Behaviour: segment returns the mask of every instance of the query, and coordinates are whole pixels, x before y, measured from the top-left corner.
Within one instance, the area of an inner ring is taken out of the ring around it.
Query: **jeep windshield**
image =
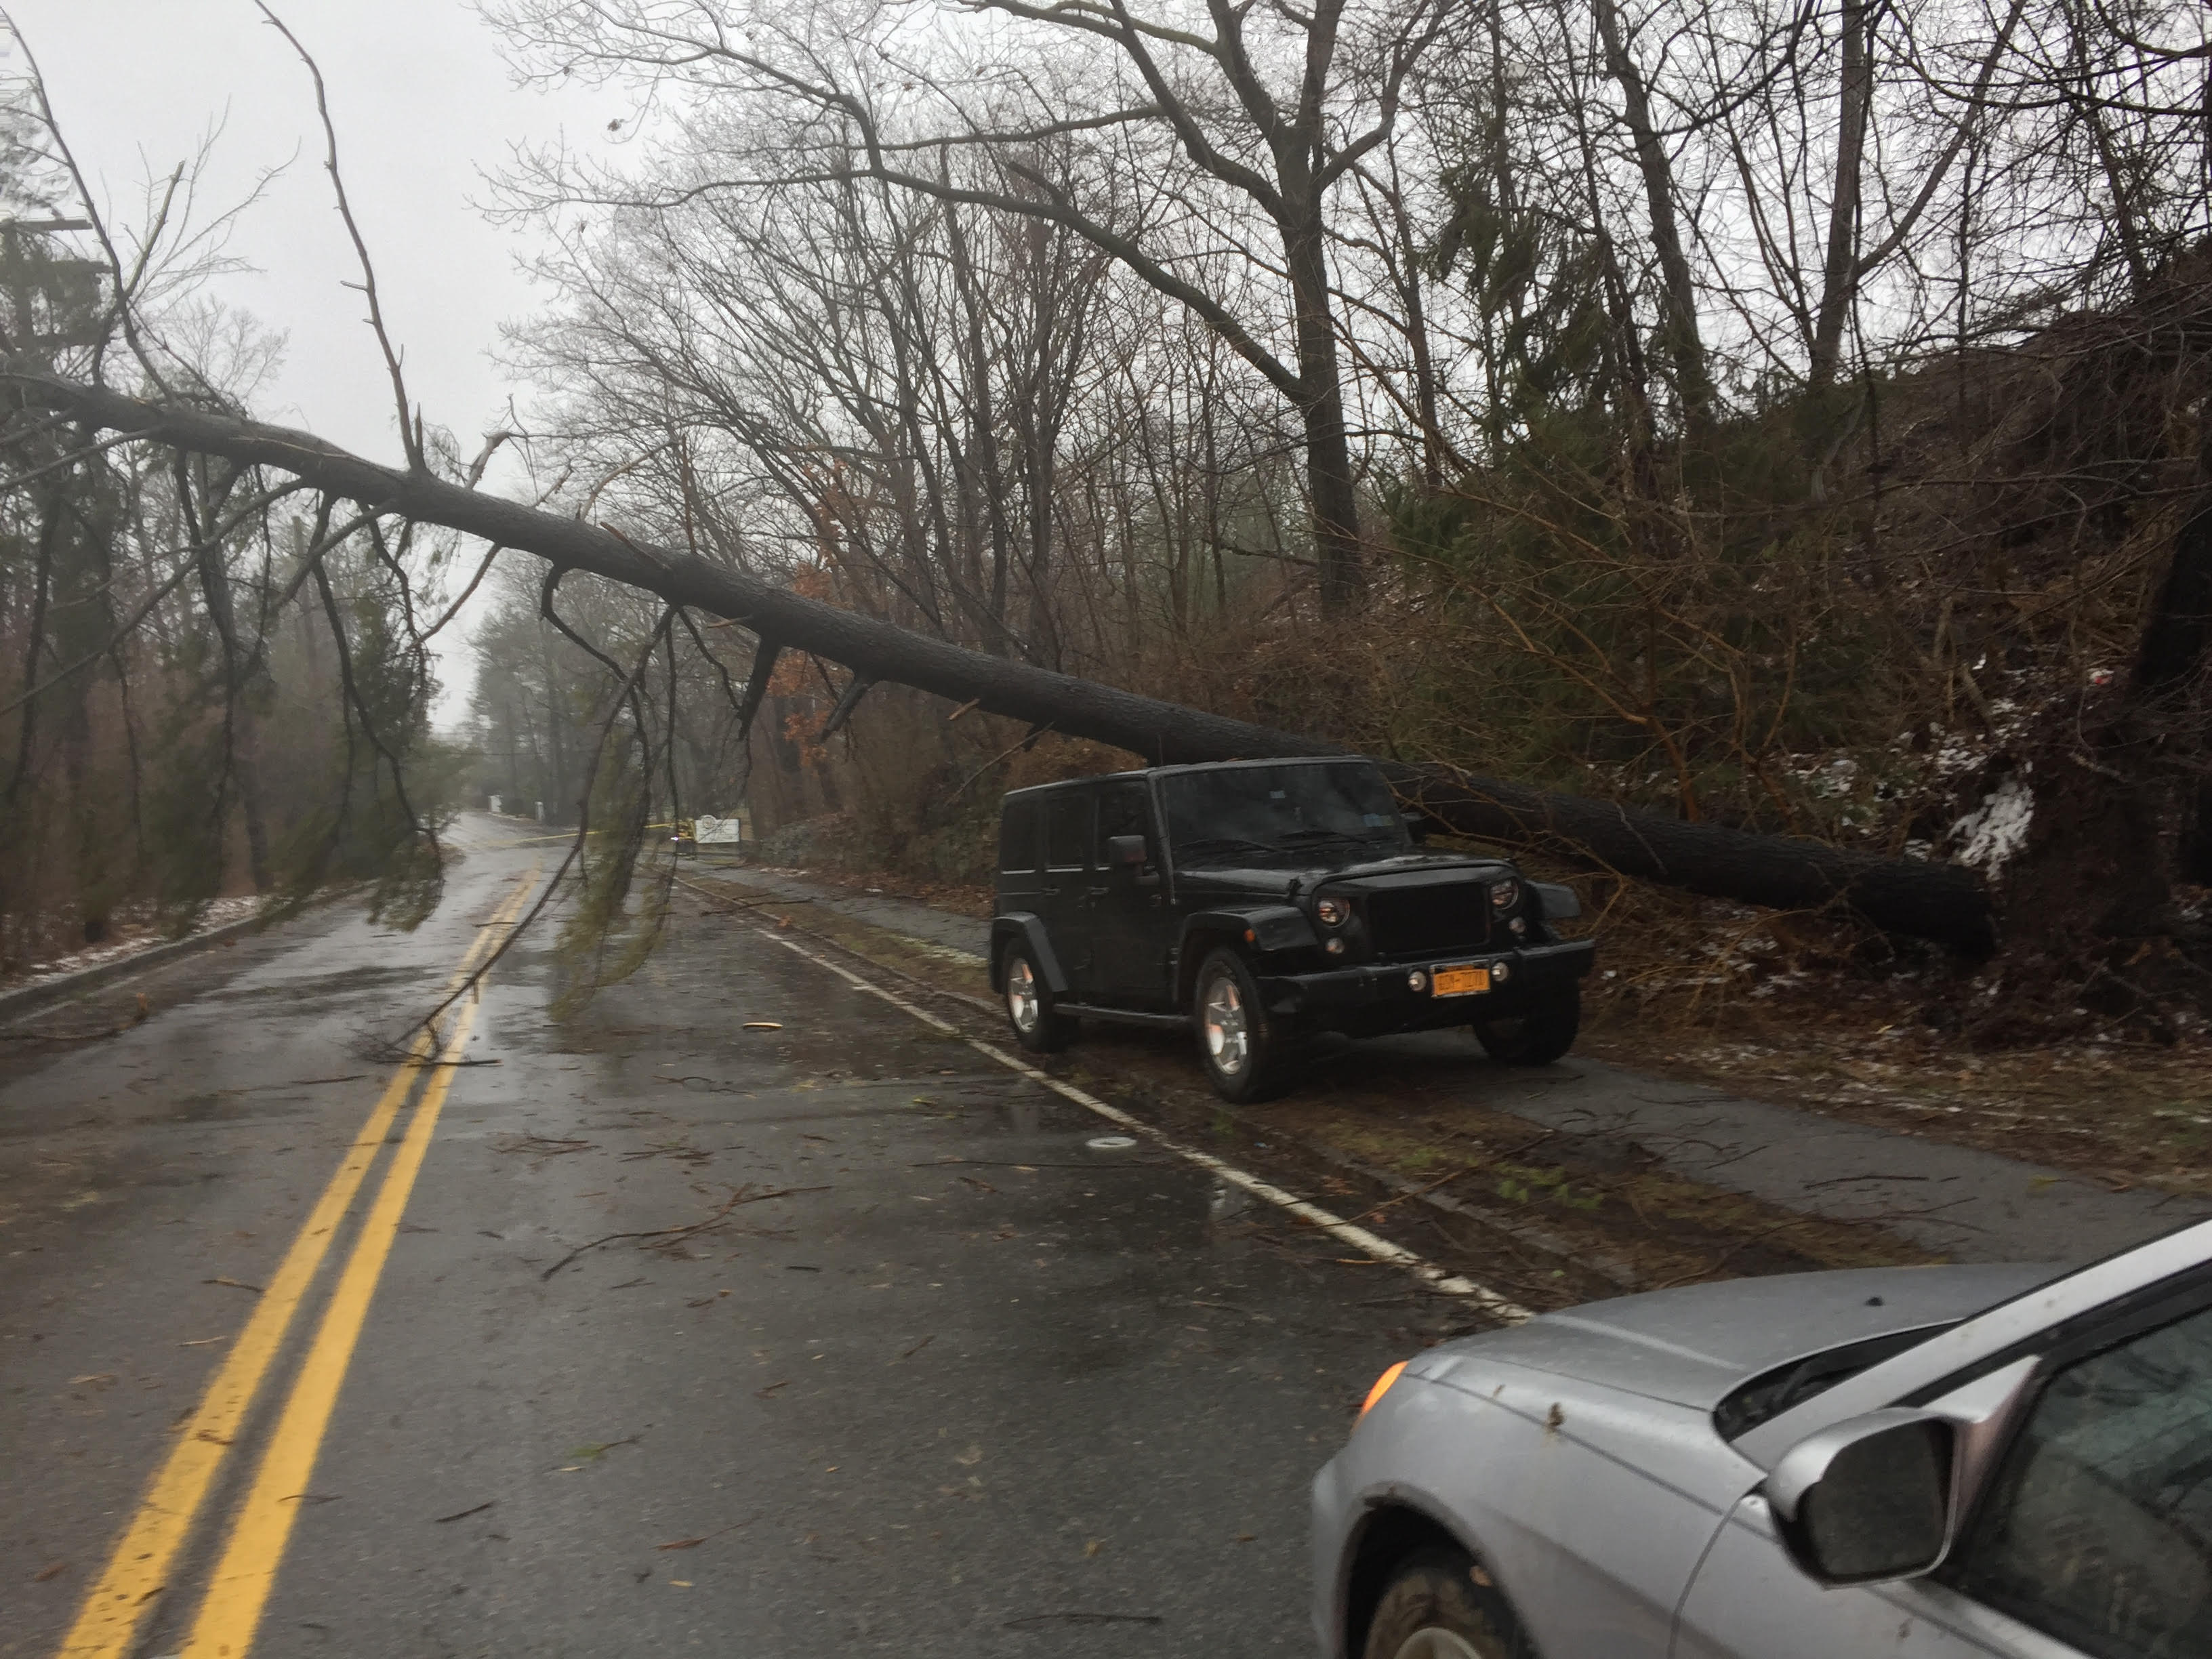
[[[1410,843],[1396,804],[1378,771],[1364,762],[1231,767],[1172,775],[1162,781],[1168,837],[1177,861],[1299,858],[1334,860],[1348,857],[1385,855],[1407,850]]]

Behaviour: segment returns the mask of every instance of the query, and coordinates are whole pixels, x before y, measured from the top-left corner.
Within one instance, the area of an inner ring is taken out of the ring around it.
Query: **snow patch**
[[[23,983],[37,984],[60,975],[118,961],[171,941],[166,936],[141,921],[123,938],[26,965]],[[260,900],[247,896],[210,900],[188,938],[249,918],[257,911]]]
[[[1952,836],[1961,843],[1957,860],[1994,876],[2026,846],[2033,811],[2033,793],[2016,777],[2008,775],[1978,808],[1960,819],[1953,827]]]

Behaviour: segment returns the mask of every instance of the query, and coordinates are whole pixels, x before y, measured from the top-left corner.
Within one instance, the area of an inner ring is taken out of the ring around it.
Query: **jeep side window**
[[[1005,808],[1000,831],[999,868],[1006,873],[1033,872],[1038,866],[1037,828],[1038,809],[1033,800],[1012,803]]]
[[[1098,793],[1098,847],[1102,854],[1109,840],[1114,836],[1133,835],[1151,836],[1145,793],[1142,784],[1127,783],[1104,786]]]
[[[1067,791],[1050,798],[1048,810],[1047,867],[1053,870],[1079,870],[1085,866],[1090,847],[1093,806],[1093,794],[1088,790]]]

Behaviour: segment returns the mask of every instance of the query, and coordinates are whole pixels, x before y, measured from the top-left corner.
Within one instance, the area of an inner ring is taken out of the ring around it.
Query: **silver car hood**
[[[2065,1270],[2056,1265],[1999,1264],[1868,1269],[1770,1276],[1697,1285],[1586,1304],[1444,1345],[1417,1364],[1419,1374],[1453,1382],[1460,1367],[1494,1359],[1695,1409],[1710,1410],[1744,1381],[1786,1364],[1856,1341],[1921,1328],[1941,1328],[2023,1292]]]

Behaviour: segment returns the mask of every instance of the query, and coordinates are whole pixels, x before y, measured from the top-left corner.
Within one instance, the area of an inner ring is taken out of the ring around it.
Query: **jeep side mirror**
[[[1799,1567],[1818,1582],[1832,1586],[1907,1578],[1928,1572],[1941,1562],[1948,1547],[1954,1427],[1948,1419],[1923,1412],[1892,1407],[1851,1419],[1814,1434],[1784,1454],[1763,1486],[1781,1539]]]
[[[1105,843],[1106,862],[1109,868],[1140,868],[1148,861],[1149,854],[1146,837],[1140,835],[1119,835],[1108,837]]]
[[[1416,843],[1425,842],[1428,836],[1428,823],[1424,814],[1412,811],[1401,812],[1401,817],[1410,837]]]

